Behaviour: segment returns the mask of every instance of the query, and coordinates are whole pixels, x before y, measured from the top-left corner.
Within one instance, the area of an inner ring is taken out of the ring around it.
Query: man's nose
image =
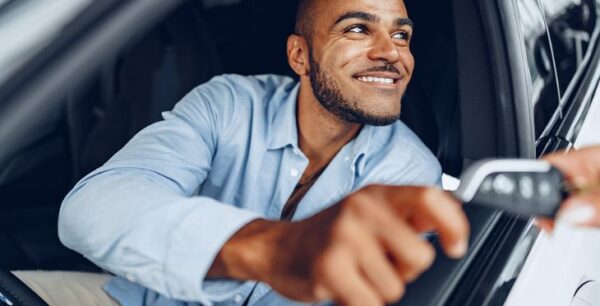
[[[399,47],[396,45],[391,36],[383,34],[380,34],[374,37],[373,45],[372,46],[368,53],[368,57],[372,60],[384,60],[390,63],[394,63],[400,60],[400,54]]]

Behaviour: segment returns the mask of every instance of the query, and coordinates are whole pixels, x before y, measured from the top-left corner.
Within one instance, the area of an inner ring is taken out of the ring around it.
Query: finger
[[[577,151],[571,151],[567,153],[560,152],[545,156],[543,158],[551,163],[556,167],[562,171],[568,181],[576,186],[583,186],[590,185],[599,181],[600,179],[600,146],[581,149]]]
[[[386,230],[380,232],[381,237],[387,248],[390,256],[395,263],[398,271],[404,281],[411,282],[415,279],[431,266],[435,257],[435,251],[431,244],[424,240],[420,234],[415,231],[407,224],[403,222],[397,222]]]
[[[430,220],[413,215],[409,217],[408,222],[414,230],[420,233],[432,232],[436,230],[436,225],[430,221]]]
[[[323,286],[326,287],[333,297],[333,300],[339,305],[357,306],[368,305],[373,305],[375,306],[384,305],[384,301],[379,296],[373,288],[367,283],[362,274],[358,269],[357,263],[351,260],[349,256],[339,256],[335,265],[341,270],[330,270],[322,279]]]
[[[579,226],[593,226],[597,227],[600,226],[600,190],[586,193],[569,197],[564,203],[557,215],[557,221]]]
[[[404,191],[409,187],[395,187],[398,188],[394,198],[397,207],[409,206],[409,209],[403,208],[399,210],[401,214],[405,214],[404,218],[411,220],[422,218],[430,230],[434,229],[438,232],[441,244],[446,254],[451,257],[456,258],[464,256],[468,247],[469,227],[468,221],[460,203],[447,193],[436,188],[414,187],[408,191]]]
[[[417,206],[417,212],[414,216],[424,215],[436,226],[442,247],[447,255],[454,258],[461,258],[466,252],[468,247],[469,229],[469,224],[461,205],[452,197],[447,193],[440,190],[432,190],[424,194],[422,205]]]
[[[543,218],[538,218],[534,219],[534,225],[541,229],[542,230],[549,232],[552,232],[554,228],[554,220]]]
[[[360,236],[363,239],[356,239],[356,241],[369,241],[369,245],[360,245],[358,252],[363,253],[381,249],[379,243],[383,243],[384,248],[393,261],[396,273],[398,273],[404,281],[409,282],[413,280],[431,265],[435,256],[435,252],[432,246],[418,233],[408,224],[404,217],[396,213],[394,207],[387,205],[378,205],[374,202],[369,205],[361,205],[355,206],[359,215],[366,220],[371,231],[376,234],[378,241],[374,240],[370,237],[362,237],[367,231],[363,230],[352,235],[356,237]],[[377,256],[370,253],[364,256]],[[386,254],[379,255],[386,257]]]
[[[384,301],[389,303],[394,302],[400,299],[404,292],[404,286],[401,277],[386,255],[384,248],[378,240],[378,237],[367,231],[357,230],[355,236],[358,243],[354,246],[357,253],[359,266],[365,277],[369,283],[378,293],[382,297]]]

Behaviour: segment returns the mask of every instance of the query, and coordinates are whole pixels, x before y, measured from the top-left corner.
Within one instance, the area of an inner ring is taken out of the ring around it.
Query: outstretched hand
[[[555,153],[543,157],[543,159],[548,161],[562,171],[568,184],[572,190],[572,195],[564,201],[557,215],[557,220],[579,226],[600,227],[600,146],[595,146],[565,153]],[[537,223],[540,228],[547,230],[551,230],[554,226],[554,220],[544,219],[538,219]]]
[[[307,219],[296,222],[279,222],[258,220],[239,231],[224,247],[220,256],[221,269],[213,269],[212,276],[224,276],[217,270],[230,271],[226,275],[238,278],[259,280],[268,284],[281,295],[297,301],[316,302],[331,300],[341,305],[382,305],[396,301],[402,297],[405,286],[431,266],[435,256],[435,251],[431,244],[421,236],[423,232],[436,231],[446,254],[454,258],[462,257],[467,249],[469,230],[468,222],[460,204],[447,193],[436,188],[404,186],[375,186],[366,187],[352,194],[333,206]],[[225,268],[227,262],[248,263],[239,265],[243,269]],[[240,260],[234,257],[245,256]]]

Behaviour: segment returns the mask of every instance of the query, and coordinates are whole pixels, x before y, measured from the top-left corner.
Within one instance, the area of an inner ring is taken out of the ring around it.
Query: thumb
[[[565,201],[557,216],[557,221],[579,226],[600,227],[600,192],[596,191],[572,196]]]

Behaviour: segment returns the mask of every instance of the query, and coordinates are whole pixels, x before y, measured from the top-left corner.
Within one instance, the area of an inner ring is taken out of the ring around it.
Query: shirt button
[[[125,278],[131,282],[135,282],[135,277],[130,273],[126,273],[125,276]]]
[[[344,161],[349,162],[350,161],[350,157],[346,156],[344,159]]]
[[[241,303],[243,300],[243,298],[241,294],[237,294],[233,297],[233,301],[236,303]]]
[[[293,167],[290,171],[290,175],[293,177],[297,177],[299,174],[299,173],[298,169],[294,168]]]

